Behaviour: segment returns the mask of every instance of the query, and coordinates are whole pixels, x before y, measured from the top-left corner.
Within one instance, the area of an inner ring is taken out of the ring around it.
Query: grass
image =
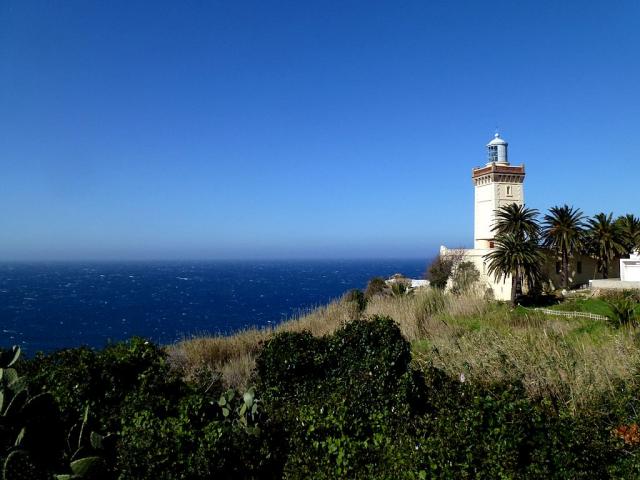
[[[504,304],[486,301],[478,291],[457,296],[430,289],[425,289],[408,296],[376,296],[368,302],[364,315],[389,315],[398,323],[403,334],[412,344],[414,363],[418,368],[438,367],[457,379],[463,372],[467,381],[489,384],[498,380],[521,381],[531,397],[546,397],[574,411],[588,407],[591,401],[608,392],[613,394],[616,380],[633,381],[640,358],[635,331],[629,328],[614,329],[608,323],[596,320],[553,318],[528,309],[513,309]],[[358,317],[359,313],[353,302],[337,301],[269,329],[246,330],[229,337],[206,337],[186,339],[168,348],[171,361],[188,379],[217,378],[230,387],[243,388],[248,385],[260,344],[276,332],[308,330],[317,337],[330,333],[346,322]],[[595,299],[575,299],[556,307],[603,314],[604,301]]]
[[[605,316],[609,316],[612,312],[606,300],[601,298],[591,297],[587,298],[578,298],[570,299],[548,308],[566,311],[587,312]],[[639,303],[635,310],[637,315],[640,315],[640,305]]]
[[[554,309],[564,311],[569,311],[584,312],[607,316],[611,314],[611,311],[605,300],[598,298],[577,298],[573,299],[570,299],[566,301],[550,307],[550,309]]]
[[[488,384],[497,380],[522,381],[527,392],[533,397],[548,397],[567,406],[573,411],[585,407],[602,392],[611,391],[616,379],[631,380],[639,357],[633,336],[626,332],[612,331],[604,325],[597,333],[589,329],[580,321],[542,320],[537,326],[495,326],[487,325],[480,329],[467,330],[453,335],[433,338],[428,349],[424,350],[414,344],[414,357],[417,363],[424,366],[432,365],[441,368],[453,376],[459,376],[462,372],[469,381]]]
[[[248,385],[255,363],[255,359],[263,342],[276,333],[284,331],[309,331],[316,336],[326,335],[336,330],[339,326],[352,319],[356,318],[359,314],[354,304],[350,302],[335,301],[327,305],[318,308],[309,313],[300,315],[271,328],[256,328],[243,330],[229,336],[196,336],[185,339],[167,347],[170,362],[189,381],[221,380],[224,385],[233,388],[243,389]]]

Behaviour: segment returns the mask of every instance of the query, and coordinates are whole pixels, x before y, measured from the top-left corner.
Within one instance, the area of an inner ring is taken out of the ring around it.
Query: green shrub
[[[388,287],[385,280],[381,277],[374,277],[369,281],[366,289],[364,294],[366,299],[370,299],[375,296],[385,294],[388,292]]]
[[[119,427],[119,411],[127,395],[139,389],[154,391],[160,391],[169,396],[180,396],[182,384],[170,370],[164,351],[152,343],[140,338],[134,338],[129,341],[111,345],[102,350],[95,351],[86,347],[62,350],[46,355],[40,354],[25,363],[24,368],[30,390],[51,392],[61,410],[64,425],[68,429],[81,418],[88,405],[96,422],[96,429],[103,431],[117,431]]]
[[[532,426],[532,410],[526,399],[509,389],[494,391],[476,391],[472,388],[464,387],[451,399],[456,401],[455,405],[432,399],[436,403],[446,403],[432,415],[425,418],[422,425],[423,431],[430,432],[420,444],[420,451],[424,463],[428,465],[430,476],[436,478],[511,478],[521,473],[521,466],[526,463],[527,443],[529,430]]]
[[[408,367],[411,357],[409,344],[402,336],[398,327],[390,318],[374,316],[370,319],[351,322],[331,336],[324,338],[315,338],[308,332],[299,333],[283,332],[266,343],[256,362],[256,370],[262,389],[272,397],[290,397],[297,401],[306,400],[305,393],[322,389],[322,384],[326,382],[335,383],[330,391],[323,392],[328,395],[337,389],[350,395],[363,389],[367,390],[368,395],[378,395],[383,403],[387,402],[387,389],[401,381],[402,375],[408,372]]]
[[[440,289],[444,289],[446,286],[451,274],[453,266],[453,261],[440,255],[438,255],[429,266],[427,272],[427,277],[429,280],[432,287]]]
[[[266,344],[257,362],[257,373],[265,395],[265,408],[273,422],[288,434],[286,449],[288,453],[285,468],[285,478],[381,478],[380,475],[402,472],[404,463],[398,463],[399,456],[405,455],[406,443],[400,441],[405,429],[399,426],[405,425],[415,404],[411,399],[420,399],[420,377],[409,368],[410,346],[402,336],[397,325],[388,317],[372,317],[371,319],[353,321],[328,338],[316,339],[305,333],[280,334]],[[390,458],[389,463],[380,464],[380,458]]]
[[[12,354],[0,352],[3,387],[36,389],[30,403],[25,389],[16,416],[8,415],[5,402],[0,420],[0,456],[13,469],[33,478],[51,478],[51,473],[68,472],[59,478],[182,479],[226,478],[349,479],[502,478],[550,479],[579,478],[638,478],[640,467],[640,377],[612,383],[613,395],[604,396],[580,412],[565,412],[566,407],[530,396],[517,379],[480,385],[446,375],[443,371],[425,366],[418,372],[412,367],[410,347],[391,318],[377,316],[348,323],[331,335],[317,339],[309,333],[279,333],[264,344],[256,361],[255,387],[245,392],[223,391],[217,382],[203,389],[184,383],[170,372],[163,350],[139,338],[98,351],[79,349],[62,351],[19,364],[28,372],[22,383],[16,383],[17,372],[11,370]],[[425,316],[441,311],[442,291],[429,289],[421,308]],[[68,449],[62,448],[58,419],[68,426]],[[25,424],[30,435],[41,429],[38,437],[23,436],[16,446],[17,434]],[[96,469],[97,474],[77,476],[82,470]],[[17,395],[12,389],[4,391],[6,401]],[[636,436],[622,436],[623,430],[637,432]],[[102,436],[110,430],[118,436]]]
[[[518,382],[495,383],[489,386],[472,385],[451,379],[433,367],[426,374],[428,414],[418,419],[420,424],[416,437],[423,437],[419,442],[419,463],[428,467],[429,478],[525,478],[529,479],[602,478],[607,478],[607,469],[620,458],[619,442],[613,438],[606,418],[595,412],[582,412],[577,416],[566,415],[544,401],[532,401]]]
[[[161,398],[167,402],[177,402],[191,390],[170,371],[164,351],[155,345],[142,339],[136,338],[129,341],[111,345],[102,350],[96,351],[86,348],[66,349],[47,355],[39,354],[34,358],[23,363],[27,385],[31,391],[48,392],[61,410],[55,418],[59,420],[64,431],[69,432],[68,438],[77,437],[77,442],[69,442],[68,451],[57,454],[57,473],[67,471],[71,473],[81,467],[92,467],[102,463],[101,470],[115,471],[115,444],[104,450],[93,446],[85,439],[80,438],[78,420],[83,418],[87,409],[91,412],[91,426],[85,421],[82,431],[94,431],[93,440],[97,441],[103,433],[118,433],[122,430],[123,407],[127,406],[131,398]],[[148,404],[135,403],[142,410],[153,413],[154,405],[151,400]],[[79,465],[73,461],[93,457],[95,461],[85,460]],[[109,443],[115,443],[116,435],[111,435]]]
[[[256,415],[249,424],[242,420],[244,414],[240,413],[244,404],[243,397],[235,395],[223,404],[228,413],[224,412],[219,400],[206,395],[192,393],[175,402],[169,402],[159,396],[135,395],[128,399],[128,406],[123,410],[122,429],[118,457],[118,468],[121,479],[158,480],[220,478],[280,478],[278,459],[272,452],[276,450],[268,443],[268,438],[257,426],[262,421]]]
[[[452,283],[452,292],[455,294],[461,294],[469,290],[480,278],[480,273],[472,262],[464,261],[458,264],[451,275]]]
[[[352,302],[356,304],[359,312],[363,312],[366,308],[367,303],[367,299],[364,293],[359,289],[352,289],[345,294],[343,298],[344,302]]]
[[[272,396],[292,397],[296,396],[299,390],[305,390],[307,384],[316,382],[325,375],[327,343],[326,339],[315,338],[308,332],[297,333],[289,332],[282,332],[266,343],[261,353],[256,360],[256,371],[263,391],[269,391]]]
[[[62,455],[64,448],[64,436],[58,409],[52,396],[46,392],[32,395],[27,386],[26,378],[20,376],[13,366],[17,365],[20,352],[18,346],[11,349],[0,351],[0,462],[3,466],[3,478],[20,478],[45,479],[49,478],[51,472],[62,464]]]
[[[384,395],[389,387],[396,385],[403,374],[407,373],[411,356],[410,345],[407,340],[403,337],[397,324],[390,317],[374,316],[367,320],[354,321],[335,332],[328,342],[327,362],[329,367],[328,373],[335,377],[361,384],[369,389],[374,387],[379,388],[378,393]]]
[[[609,294],[605,297],[605,301],[611,312],[609,316],[612,324],[617,327],[629,325],[636,326],[637,322],[636,321],[638,305],[639,302],[637,293],[633,291],[623,291]]]
[[[480,386],[453,379],[435,368],[426,368],[424,378],[410,368],[410,352],[396,325],[388,318],[376,317],[368,321],[353,321],[330,337],[314,340],[306,334],[290,334],[278,336],[266,344],[259,360],[258,378],[264,382],[265,407],[271,422],[285,433],[285,445],[278,447],[287,452],[283,475],[289,479],[372,478],[487,478],[606,478],[611,468],[629,472],[628,466],[618,467],[621,457],[620,443],[611,434],[611,422],[600,414],[584,412],[577,416],[566,415],[552,405],[532,400],[517,381]],[[282,370],[290,372],[285,378],[275,372]]]
[[[196,437],[206,422],[206,417],[213,417],[214,404],[201,397],[189,396],[181,399],[176,403],[168,401],[160,397],[140,394],[130,396],[127,405],[122,412],[122,425],[118,455],[118,467],[120,478],[153,479],[196,478],[190,470],[189,465],[193,460],[193,453],[198,447]]]
[[[397,296],[401,296],[406,295],[412,293],[412,291],[409,286],[406,282],[398,281],[396,281],[392,283],[391,287],[391,291],[392,295]]]

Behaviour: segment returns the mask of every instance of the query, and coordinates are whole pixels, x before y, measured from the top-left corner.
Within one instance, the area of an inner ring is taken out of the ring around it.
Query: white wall
[[[620,259],[620,277],[622,281],[640,281],[640,260],[636,259]]]
[[[492,230],[495,223],[495,211],[499,208],[514,203],[521,205],[524,203],[524,189],[522,183],[514,182],[497,182],[491,181],[488,183],[476,185],[474,199],[475,203],[474,212],[474,249],[485,249],[490,247],[489,243],[494,237]]]
[[[494,211],[496,207],[495,194],[495,184],[490,183],[483,185],[479,185],[475,187],[474,231],[474,248],[488,248],[488,241],[493,238],[492,228],[494,219]]]

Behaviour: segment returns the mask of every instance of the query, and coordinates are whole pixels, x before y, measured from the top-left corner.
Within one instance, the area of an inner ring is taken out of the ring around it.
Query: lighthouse
[[[493,139],[486,145],[487,151],[487,163],[481,167],[477,167],[472,170],[472,178],[475,190],[474,199],[474,249],[483,250],[493,248],[494,232],[492,231],[495,221],[495,211],[501,207],[514,203],[520,205],[524,204],[524,184],[525,170],[524,165],[514,166],[509,163],[508,156],[508,143],[497,132]]]
[[[496,300],[511,300],[511,276],[499,277],[489,274],[487,256],[494,247],[496,210],[511,204],[524,205],[524,187],[525,169],[524,165],[512,165],[509,160],[508,142],[497,133],[486,146],[487,156],[483,166],[472,168],[472,177],[474,188],[474,249],[450,249],[443,245],[440,249],[440,256],[455,261],[463,260],[473,264],[480,274],[479,285],[485,288],[485,293],[490,291]],[[574,255],[570,263],[570,280],[573,285],[583,285],[590,283],[593,288],[614,288],[609,285],[612,280],[594,280],[597,265],[595,260],[587,255]],[[554,289],[561,285],[562,278],[560,264],[556,251],[543,249],[544,261],[541,267],[548,282],[547,288]],[[619,275],[618,262],[614,262],[612,277]],[[640,264],[640,259],[623,259],[620,263],[630,262]],[[601,286],[596,282],[604,282]]]

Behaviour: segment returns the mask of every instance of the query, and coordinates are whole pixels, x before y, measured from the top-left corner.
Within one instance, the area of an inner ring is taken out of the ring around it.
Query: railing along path
[[[551,315],[555,315],[568,318],[585,318],[597,320],[608,320],[609,318],[605,316],[587,312],[582,312],[566,311],[556,310],[541,308],[534,308],[534,310],[546,314]]]

